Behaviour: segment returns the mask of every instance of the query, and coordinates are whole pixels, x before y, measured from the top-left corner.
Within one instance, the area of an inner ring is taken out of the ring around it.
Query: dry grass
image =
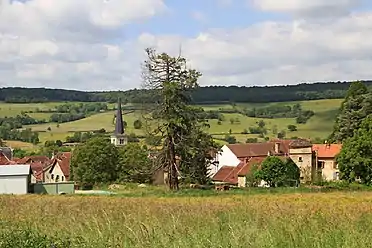
[[[26,150],[33,150],[37,148],[38,147],[30,143],[19,141],[8,140],[4,140],[5,144],[10,147],[14,149],[14,148],[18,148]]]
[[[372,193],[317,193],[266,195],[241,195],[225,194],[206,197],[135,197],[79,196],[0,196],[0,218],[3,223],[0,227],[0,233],[12,227],[29,228],[36,233],[46,234],[54,239],[72,240],[72,247],[239,247],[349,247],[372,247],[372,237],[370,233],[372,229]]]

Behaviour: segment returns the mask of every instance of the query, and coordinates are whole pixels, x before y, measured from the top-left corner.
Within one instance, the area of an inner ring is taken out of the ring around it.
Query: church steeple
[[[116,115],[115,128],[113,135],[111,137],[111,143],[115,145],[116,146],[122,146],[127,144],[127,138],[124,131],[124,124],[122,115],[121,100],[119,97],[118,102],[118,103]]]
[[[115,132],[115,134],[124,134],[124,129],[122,113],[121,103],[121,99],[119,97],[118,102],[116,117]]]

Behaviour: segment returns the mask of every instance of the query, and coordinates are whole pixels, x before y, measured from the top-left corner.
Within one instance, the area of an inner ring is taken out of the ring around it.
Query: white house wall
[[[23,194],[27,194],[28,192],[28,188],[29,180],[28,175],[21,175],[17,176],[1,176],[0,179],[0,194],[17,194],[15,195]]]
[[[211,164],[209,168],[210,174],[211,177],[215,175],[220,168],[224,166],[238,166],[240,162],[240,161],[232,151],[225,145],[224,145],[219,153],[216,157],[216,161],[218,161],[219,162],[215,164]]]
[[[59,162],[57,162],[54,167],[52,171],[49,174],[49,171],[45,173],[45,182],[56,182],[56,178],[58,175],[59,179],[58,182],[66,181],[65,175],[63,173],[58,163]],[[53,178],[52,180],[52,176],[53,174]]]

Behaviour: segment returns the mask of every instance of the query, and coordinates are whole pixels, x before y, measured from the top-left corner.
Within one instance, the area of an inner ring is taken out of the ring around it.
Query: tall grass
[[[225,195],[205,197],[142,197],[72,196],[0,196],[0,247],[160,247],[276,247],[372,247],[372,192],[333,192],[329,193],[253,194]]]

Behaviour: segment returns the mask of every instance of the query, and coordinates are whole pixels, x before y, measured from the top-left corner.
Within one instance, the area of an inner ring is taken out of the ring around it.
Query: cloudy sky
[[[144,58],[144,47],[156,47],[159,52],[167,52],[175,56],[181,48],[184,56],[189,59],[190,65],[202,72],[201,85],[273,85],[320,81],[368,79],[372,79],[372,0],[361,0],[0,0],[0,87],[13,86],[61,88],[85,90],[109,90],[139,88],[141,84],[140,73],[140,65]]]

